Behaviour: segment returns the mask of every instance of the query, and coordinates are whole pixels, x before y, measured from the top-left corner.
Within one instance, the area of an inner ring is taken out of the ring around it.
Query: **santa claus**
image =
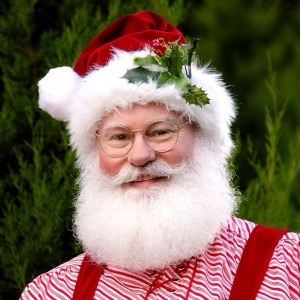
[[[94,38],[85,49],[73,68],[67,67],[52,69],[39,83],[39,106],[57,120],[67,121],[71,144],[76,151],[78,167],[80,171],[79,184],[80,188],[75,204],[74,231],[84,250],[83,254],[38,277],[26,287],[20,299],[248,299],[300,299],[299,234],[267,228],[233,217],[239,198],[239,192],[231,186],[231,174],[228,169],[228,162],[233,146],[230,131],[231,123],[235,116],[234,102],[220,76],[206,66],[198,66],[194,51],[196,44],[187,45],[182,34],[156,14],[149,12],[142,12],[119,19]]]

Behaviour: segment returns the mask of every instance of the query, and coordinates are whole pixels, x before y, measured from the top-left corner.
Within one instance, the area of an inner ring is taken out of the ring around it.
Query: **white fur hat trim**
[[[131,52],[117,51],[106,67],[96,67],[86,76],[80,77],[70,68],[65,67],[52,70],[39,82],[40,98],[40,107],[59,120],[67,120],[71,139],[71,144],[76,151],[80,162],[96,148],[96,136],[97,122],[105,115],[118,108],[128,108],[135,103],[145,105],[151,102],[161,103],[169,109],[178,112],[199,125],[204,135],[209,139],[214,150],[226,160],[229,156],[233,146],[230,127],[235,115],[235,108],[233,100],[218,74],[214,73],[207,67],[200,67],[192,66],[192,74],[191,83],[196,85],[207,93],[210,103],[201,107],[189,104],[180,95],[180,91],[173,85],[168,85],[157,88],[155,82],[136,84],[129,84],[127,79],[121,78],[128,70],[136,67],[133,63],[133,57],[144,57],[148,54],[149,50]]]

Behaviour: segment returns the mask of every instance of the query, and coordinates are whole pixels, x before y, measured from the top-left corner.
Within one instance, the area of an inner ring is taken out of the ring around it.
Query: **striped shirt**
[[[205,253],[177,265],[171,266],[161,271],[149,270],[142,273],[136,273],[113,266],[106,266],[100,278],[95,294],[94,299],[150,299],[189,299],[194,300],[205,299],[209,300],[216,299],[228,299],[236,272],[244,247],[255,224],[233,217],[215,239],[214,243],[209,247]],[[266,273],[257,295],[257,299],[263,300],[276,299],[300,299],[300,234],[288,232],[279,242],[275,249]],[[20,300],[51,299],[71,299],[75,288],[76,282],[84,254],[82,254],[46,273],[41,275],[28,285],[21,296]]]

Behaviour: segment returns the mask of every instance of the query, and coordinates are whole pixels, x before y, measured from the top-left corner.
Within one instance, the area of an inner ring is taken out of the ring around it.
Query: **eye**
[[[112,135],[109,139],[109,140],[124,141],[129,140],[131,139],[131,135],[125,134],[114,134],[116,135]]]
[[[158,129],[160,130],[156,130],[148,133],[148,136],[151,137],[165,135],[172,133],[172,131],[168,129]]]
[[[107,143],[112,146],[114,146],[114,145],[118,147],[121,146],[126,145],[131,142],[132,138],[131,134],[126,128],[120,127],[112,127],[107,129],[102,133],[101,138],[101,140],[106,142]]]
[[[172,123],[167,121],[157,121],[159,122],[155,122],[149,125],[147,131],[146,130],[146,135],[149,139],[154,140],[160,141],[165,140],[177,135],[177,130],[176,126]]]

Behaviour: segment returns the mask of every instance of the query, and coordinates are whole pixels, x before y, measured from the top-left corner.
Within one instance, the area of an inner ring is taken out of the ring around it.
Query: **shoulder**
[[[235,217],[231,217],[228,221],[226,225],[222,227],[222,233],[225,234],[235,236],[242,239],[247,240],[248,240],[249,237],[252,231],[256,226],[256,224],[252,222]]]
[[[84,257],[84,254],[82,254],[41,275],[36,278],[29,284],[27,286],[21,296],[20,300],[39,299],[72,299],[72,295],[75,288],[76,281],[79,273],[80,267]]]
[[[258,224],[256,224],[252,222],[234,217],[231,217],[228,221],[226,225],[222,227],[221,233],[222,237],[235,237],[233,238],[244,240],[246,243],[249,238],[251,233],[256,226]],[[300,235],[299,233],[291,232],[287,232],[287,233],[283,235],[278,244],[278,246],[283,245],[283,244],[290,245],[299,246],[300,240]]]
[[[300,234],[293,232],[287,232],[279,240],[275,247],[271,257],[257,296],[257,299],[265,299],[263,295],[272,295],[273,299],[299,299],[300,295]],[[232,218],[224,228],[222,232],[224,237],[231,238],[231,243],[235,245],[235,253],[239,253],[239,260],[252,231],[256,225],[250,222],[236,218]],[[258,249],[259,252],[262,249]]]
[[[266,272],[257,295],[257,299],[266,299],[266,294],[271,299],[300,299],[300,234],[292,232],[286,232],[280,239],[276,245],[269,261]],[[216,239],[223,248],[224,249],[225,257],[228,262],[229,268],[232,272],[231,283],[232,284],[234,278],[240,261],[246,245],[253,230],[256,226],[256,224],[251,222],[233,217],[223,227],[219,235]],[[261,249],[255,248],[259,253]],[[259,269],[260,265],[257,266]]]
[[[233,253],[237,263],[240,259],[249,238],[253,230],[256,226],[256,224],[252,222],[233,217],[228,220],[228,222],[222,228],[220,232],[215,241],[217,243],[222,244],[222,246],[225,250],[227,252]],[[279,262],[284,265],[300,264],[300,234],[293,232],[288,232],[284,234],[277,244],[274,250],[271,263],[273,261]]]
[[[236,262],[238,262],[242,254],[244,248],[249,238],[251,233],[256,225],[255,223],[237,218],[232,216],[227,222],[221,229],[220,233],[216,238],[215,243],[220,243],[226,252],[233,253],[235,258]]]
[[[281,238],[274,250],[272,258],[270,263],[270,267],[274,268],[277,267],[288,269],[286,275],[294,273],[299,281],[300,275],[300,234],[293,232],[288,232]]]

